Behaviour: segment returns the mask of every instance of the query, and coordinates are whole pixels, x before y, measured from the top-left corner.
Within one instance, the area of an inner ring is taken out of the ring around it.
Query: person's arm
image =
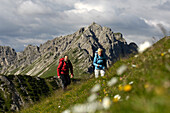
[[[70,66],[69,65],[71,73],[71,77],[72,79],[74,75],[73,74],[73,67],[71,62],[69,60]]]
[[[93,64],[95,67],[99,67],[99,65],[97,63],[97,53],[95,53],[95,58],[94,56]]]
[[[62,66],[62,62],[60,62],[57,68],[57,73],[59,79],[60,77],[60,75]]]

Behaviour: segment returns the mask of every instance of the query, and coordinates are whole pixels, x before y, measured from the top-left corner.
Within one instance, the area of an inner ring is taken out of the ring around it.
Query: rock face
[[[7,46],[4,47],[0,46],[0,67],[1,73],[4,73],[7,69],[7,67],[11,66],[15,65],[14,64],[17,60],[17,54],[14,49],[11,48]]]
[[[103,27],[93,22],[90,26],[81,28],[76,32],[70,35],[58,37],[52,40],[50,40],[45,43],[40,45],[39,47],[30,45],[23,50],[25,51],[16,53],[14,50],[8,47],[8,49],[4,47],[0,47],[0,59],[1,63],[0,67],[0,73],[5,74],[13,74],[17,75],[20,74],[24,74],[34,76],[39,76],[44,77],[48,75],[48,76],[52,76],[56,75],[56,68],[58,64],[59,59],[65,54],[69,55],[70,60],[73,64],[75,76],[83,75],[85,73],[92,73],[93,71],[93,67],[92,63],[95,51],[100,47],[104,50],[107,57],[107,65],[108,67],[113,63],[117,61],[120,57],[128,57],[130,53],[131,54],[137,52],[137,45],[134,43],[127,44],[121,33],[114,33],[111,29],[107,27]]]
[[[33,104],[35,102],[40,100],[40,96],[46,96],[50,94],[50,92],[54,90],[59,88],[61,86],[60,83],[59,79],[53,77],[46,79],[41,78],[37,77],[26,76],[16,75],[18,76],[13,75],[7,76],[0,75],[0,112],[12,112],[17,111],[21,109],[21,107],[25,107],[29,105],[29,104]]]

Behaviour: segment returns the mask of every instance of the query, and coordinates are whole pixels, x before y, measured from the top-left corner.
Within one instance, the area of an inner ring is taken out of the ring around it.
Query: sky
[[[26,46],[30,44],[35,45],[39,45],[47,41],[59,36],[63,36],[74,33],[82,27],[88,26],[95,21],[97,24],[111,28],[113,32],[122,32],[123,36],[128,43],[133,42],[139,44],[148,41],[153,42],[158,40],[164,36],[162,31],[160,30],[160,26],[164,28],[166,32],[166,35],[170,35],[170,0],[0,0],[0,46],[9,46],[13,48],[17,51],[23,51]]]

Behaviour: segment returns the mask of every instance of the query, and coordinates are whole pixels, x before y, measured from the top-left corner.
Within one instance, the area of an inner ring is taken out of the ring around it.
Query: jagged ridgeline
[[[39,101],[42,96],[46,96],[48,95],[54,90],[55,90],[62,86],[60,85],[61,81],[59,79],[52,77],[44,79],[45,78],[33,77],[29,76],[25,75],[26,76],[16,75],[18,76],[12,75],[7,76],[1,75],[0,76],[0,112],[2,112],[17,111],[21,109],[21,107],[26,107],[30,104],[32,104],[37,101]]]
[[[37,46],[28,45],[22,52],[15,52],[15,50],[9,47],[0,47],[0,73],[6,75],[12,74],[17,75],[21,74],[22,75],[28,75],[41,77],[45,77],[52,76],[56,75],[56,67],[57,69],[59,59],[65,55],[63,54],[67,54],[73,64],[75,77],[82,77],[83,75],[88,76],[87,72],[88,73],[92,73],[93,71],[93,67],[92,63],[95,51],[100,47],[100,48],[104,49],[106,55],[108,60],[107,61],[107,66],[109,66],[113,63],[117,61],[120,57],[127,57],[132,53],[136,53],[137,51],[137,45],[134,43],[127,44],[121,33],[114,33],[111,29],[107,27],[103,27],[93,22],[90,26],[81,28],[81,29],[74,33],[70,35],[58,37],[52,40],[50,40],[45,43],[40,45],[39,47]]]

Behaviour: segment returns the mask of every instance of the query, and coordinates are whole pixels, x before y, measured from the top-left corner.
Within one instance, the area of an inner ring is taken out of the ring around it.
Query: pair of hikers
[[[68,57],[66,54],[63,59],[62,57],[59,61],[59,64],[57,68],[57,72],[58,78],[60,78],[62,82],[62,89],[65,90],[67,89],[67,87],[71,82],[71,80],[69,74],[69,69],[71,72],[71,78],[73,78],[73,68],[72,64],[68,58]],[[99,76],[99,72],[103,78],[104,74],[105,76],[106,62],[106,58],[102,49],[100,47],[95,53],[94,62],[93,60],[93,64],[95,67],[95,71],[94,69],[95,74],[95,78],[98,78]]]

